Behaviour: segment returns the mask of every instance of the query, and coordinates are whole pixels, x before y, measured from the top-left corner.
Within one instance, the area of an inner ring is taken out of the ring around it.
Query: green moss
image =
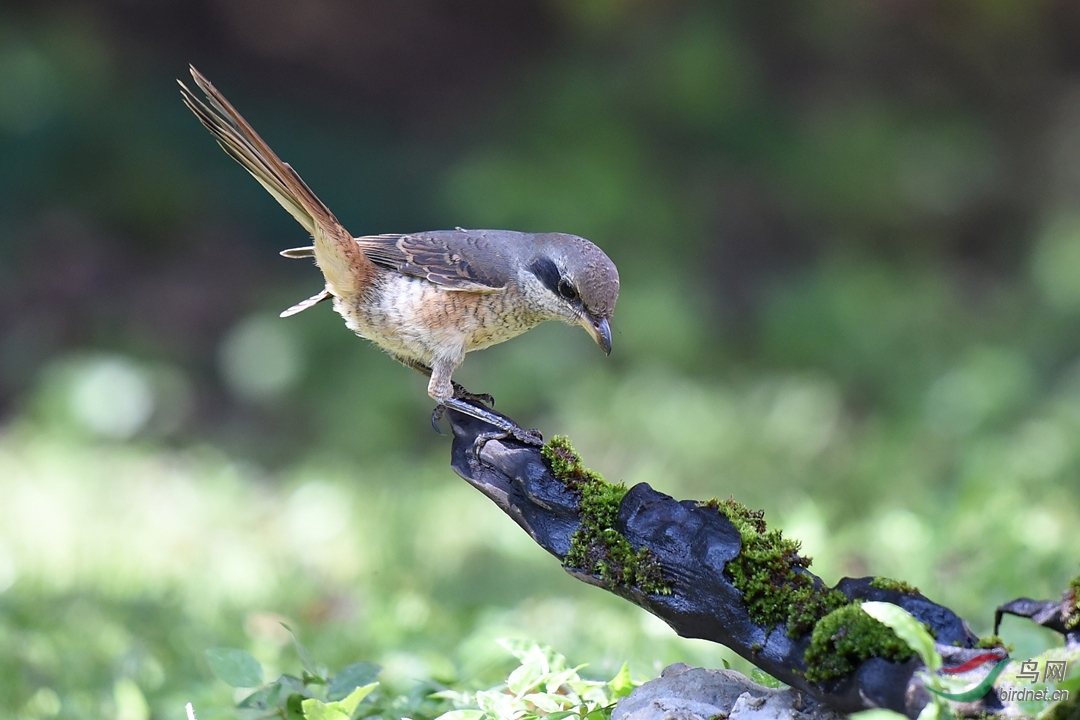
[[[551,470],[556,477],[566,483],[590,482],[603,479],[598,474],[583,467],[580,455],[573,448],[568,437],[557,435],[552,438],[541,450],[542,457],[546,460]]]
[[[810,682],[820,682],[850,674],[857,664],[872,657],[879,657],[895,662],[903,662],[914,656],[914,652],[885,625],[861,610],[857,601],[829,613],[816,624],[812,632],[810,645],[803,656],[807,666],[806,677]]]
[[[1080,626],[1080,575],[1071,580],[1068,587],[1063,596],[1062,617],[1065,628],[1070,631]]]
[[[723,501],[714,499],[701,504],[725,515],[739,531],[742,541],[741,554],[726,564],[725,574],[742,593],[750,617],[757,625],[772,629],[784,623],[788,636],[796,638],[806,634],[820,618],[849,602],[848,597],[838,591],[819,588],[810,574],[800,571],[810,567],[811,559],[799,555],[800,542],[782,537],[781,531],[768,529],[761,511],[753,511],[731,499]]]
[[[620,505],[628,490],[623,484],[606,483],[599,474],[584,467],[579,456],[565,436],[554,436],[541,450],[542,455],[556,477],[581,496],[581,525],[571,538],[571,549],[562,562],[567,566],[596,575],[613,586],[635,587],[647,593],[671,594],[671,585],[663,576],[661,569],[652,552],[647,547],[636,551],[630,543],[615,527]]]
[[[979,639],[976,644],[975,647],[979,649],[996,649],[998,648],[1005,649],[1009,652],[1012,652],[1012,647],[1006,645],[1002,638],[996,635],[990,635]]]
[[[873,587],[881,590],[894,591],[905,594],[921,594],[918,588],[907,583],[906,582],[883,577],[875,577],[870,584]]]

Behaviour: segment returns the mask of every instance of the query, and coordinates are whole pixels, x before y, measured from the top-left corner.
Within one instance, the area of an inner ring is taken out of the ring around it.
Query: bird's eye
[[[561,278],[558,284],[558,289],[560,296],[569,301],[575,301],[578,297],[578,293],[572,284],[565,278]]]

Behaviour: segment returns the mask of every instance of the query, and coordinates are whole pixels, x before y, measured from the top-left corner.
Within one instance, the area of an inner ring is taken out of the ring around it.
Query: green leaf
[[[885,709],[873,709],[854,713],[848,716],[849,720],[906,720],[906,716],[894,711]]]
[[[436,718],[436,720],[481,720],[484,716],[484,711],[473,709],[460,709],[448,712]]]
[[[215,676],[232,687],[243,688],[257,687],[263,683],[263,670],[259,662],[249,653],[240,649],[223,647],[207,649],[205,653],[211,670]]]
[[[579,715],[575,710],[567,710],[565,711],[551,712],[544,716],[545,720],[562,720],[569,717]]]
[[[437,699],[443,699],[459,705],[469,704],[473,704],[474,700],[472,693],[465,691],[459,691],[447,689],[431,693],[429,697]]]
[[[240,709],[250,709],[263,711],[276,706],[277,699],[280,692],[281,685],[273,684],[259,689],[246,697],[236,706]]]
[[[351,716],[357,707],[378,685],[377,681],[360,687],[356,687],[348,696],[341,700],[330,704],[344,711],[347,716]]]
[[[332,701],[339,700],[347,696],[357,688],[373,683],[381,670],[381,666],[368,662],[358,662],[346,666],[331,679],[327,692],[327,698]]]
[[[933,638],[925,626],[905,610],[891,603],[871,601],[862,603],[860,607],[869,615],[890,628],[920,656],[930,673],[937,672],[942,666],[942,660],[935,647]]]
[[[476,692],[476,698],[477,704],[482,711],[496,718],[505,718],[516,717],[526,709],[525,703],[518,698],[497,690]]]
[[[542,678],[545,688],[549,692],[556,692],[564,685],[574,685],[580,682],[578,671],[587,666],[583,664],[576,667],[567,669],[552,673],[546,677]]]
[[[546,713],[560,712],[573,703],[572,699],[566,696],[555,693],[528,693],[521,698],[538,709]]]
[[[537,643],[528,640],[507,638],[500,638],[495,641],[513,655],[521,662],[525,662],[528,657],[533,654],[542,649]]]
[[[149,718],[150,710],[144,695],[136,683],[130,677],[121,677],[114,683],[113,696],[117,713],[120,717],[133,718]]]
[[[302,701],[302,709],[305,720],[349,720],[349,715],[331,704],[324,703],[318,699],[310,698]]]
[[[506,681],[507,688],[515,695],[521,695],[536,687],[545,676],[548,670],[541,661],[525,661],[510,673]]]
[[[303,716],[308,720],[349,720],[360,702],[377,687],[378,683],[371,683],[362,687],[358,687],[344,699],[336,702],[323,702],[314,698],[305,699],[302,703]]]
[[[310,652],[299,640],[296,634],[290,626],[285,623],[280,623],[291,635],[295,649],[301,662],[301,665],[305,672],[314,677],[323,677],[316,665]]]
[[[916,720],[940,720],[943,718],[953,718],[952,714],[948,712],[947,708],[936,698],[926,705],[920,713]]]
[[[784,687],[783,683],[769,674],[757,668],[751,670],[750,678],[756,683],[765,687],[772,688],[779,688]]]
[[[288,675],[281,675],[278,679],[251,694],[239,703],[237,707],[242,710],[254,710],[265,711],[270,709],[286,707],[290,696],[297,695],[297,712],[299,712],[299,702],[306,697],[311,697],[311,692],[298,678]]]
[[[293,694],[298,694],[302,697],[313,697],[312,692],[303,682],[300,678],[286,674],[282,674],[275,682],[283,688],[283,692],[287,692]]]
[[[286,720],[305,720],[305,718],[302,704],[305,698],[295,693],[288,696],[285,706]]]
[[[628,696],[635,689],[635,684],[630,675],[628,663],[624,663],[618,673],[608,684],[611,691],[612,697],[616,699]]]

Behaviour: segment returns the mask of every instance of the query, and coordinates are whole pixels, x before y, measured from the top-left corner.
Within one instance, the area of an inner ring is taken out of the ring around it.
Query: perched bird
[[[481,405],[481,400],[491,403],[491,396],[473,395],[452,381],[452,374],[469,352],[506,341],[549,319],[581,325],[607,354],[611,349],[610,321],[620,289],[616,266],[600,248],[582,237],[559,233],[526,233],[502,230],[449,230],[353,237],[291,167],[280,159],[214,86],[192,66],[191,76],[207,98],[204,102],[180,81],[183,100],[229,155],[239,162],[313,237],[313,246],[283,251],[288,258],[313,257],[326,279],[322,291],[282,313],[285,318],[329,298],[350,329],[375,343],[398,361],[429,376],[428,393],[438,404],[435,419],[444,407],[475,417],[520,440],[537,443],[538,436]]]

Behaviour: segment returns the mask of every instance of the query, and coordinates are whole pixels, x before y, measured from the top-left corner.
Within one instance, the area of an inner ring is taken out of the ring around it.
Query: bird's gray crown
[[[619,292],[619,276],[616,266],[602,250],[591,242],[578,236],[560,233],[544,233],[536,236],[537,254],[530,267],[536,276],[554,293],[572,302],[578,299],[584,310],[594,317],[608,319],[613,315]]]

